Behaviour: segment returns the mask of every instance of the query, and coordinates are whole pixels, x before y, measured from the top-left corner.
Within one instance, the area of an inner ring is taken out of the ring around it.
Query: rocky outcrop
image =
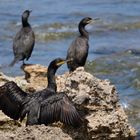
[[[76,129],[58,124],[55,124],[55,126],[45,126],[43,125],[39,126],[35,126],[29,127],[21,126],[20,129],[16,129],[14,137],[21,140],[23,135],[31,139],[45,139],[45,134],[48,139],[54,139],[69,140],[73,139],[86,140],[124,140],[133,139],[136,134],[136,131],[130,125],[124,111],[119,102],[118,94],[114,85],[111,85],[108,80],[102,80],[95,77],[89,73],[85,72],[83,67],[81,67],[77,69],[72,73],[66,73],[62,75],[57,76],[56,79],[57,79],[58,91],[64,91],[73,101],[73,102],[77,107],[82,116],[86,118],[85,124],[80,128]],[[25,73],[27,80],[25,83],[25,79],[21,80],[22,78],[18,81],[14,78],[9,80],[15,80],[24,90],[32,92],[47,87],[47,80],[46,76],[47,68],[40,66],[32,65],[24,68]],[[5,78],[0,78],[2,85],[6,81]],[[2,135],[3,131],[0,131],[0,136]],[[26,133],[31,133],[31,136]],[[35,136],[38,135],[38,138]],[[10,133],[11,135],[11,130]]]
[[[68,76],[64,75],[60,76],[58,82],[59,84],[59,80],[62,85],[62,81],[64,81],[63,84],[59,90],[61,91],[65,91],[72,99],[75,104],[81,107],[87,111],[86,115],[85,116],[89,123],[88,122],[87,132],[91,140],[92,139],[106,139],[104,140],[113,139],[126,139],[136,134],[135,133],[134,129],[129,125],[127,118],[124,111],[119,102],[118,94],[113,84],[112,86],[108,80],[101,80],[88,73],[83,70],[85,69],[81,67],[72,73],[67,75]]]

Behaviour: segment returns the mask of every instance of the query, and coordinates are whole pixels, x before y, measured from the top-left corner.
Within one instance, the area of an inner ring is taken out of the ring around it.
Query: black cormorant
[[[28,23],[28,19],[31,12],[32,11],[27,10],[23,12],[22,17],[22,27],[18,33],[16,35],[13,41],[13,47],[14,59],[11,63],[10,66],[12,66],[17,62],[22,60],[24,65],[24,59],[28,60],[30,57],[34,47],[35,41],[35,36],[30,24]]]
[[[88,32],[85,30],[85,26],[90,23],[94,21],[95,20],[97,19],[93,19],[89,17],[84,17],[86,18],[83,18],[80,22],[78,27],[79,29],[80,34],[72,43],[69,48],[67,52],[67,59],[73,59],[73,61],[67,63],[68,68],[70,72],[75,70],[77,67],[84,66],[88,55],[89,43],[88,45],[89,36]]]
[[[66,62],[68,61],[63,59],[60,58],[53,60],[50,64],[48,68],[47,79],[48,77],[48,85],[45,89],[32,94],[29,94],[23,91],[18,87],[16,83],[12,81],[8,82],[2,86],[0,88],[0,109],[7,115],[11,118],[15,120],[19,120],[20,118],[21,122],[27,114],[27,118],[26,125],[43,124],[47,125],[47,124],[59,121],[63,122],[64,124],[71,125],[75,127],[76,127],[80,126],[82,122],[82,118],[81,117],[74,106],[65,93],[58,93],[56,92],[57,88],[55,79],[55,75],[56,71],[60,66]]]

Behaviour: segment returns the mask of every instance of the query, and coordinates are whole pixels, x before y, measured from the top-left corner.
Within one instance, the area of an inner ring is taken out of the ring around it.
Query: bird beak
[[[62,60],[62,61],[57,63],[56,65],[59,66],[67,62],[65,61],[67,60]]]
[[[32,11],[33,10],[29,10],[30,14]]]
[[[73,59],[70,59],[66,60],[62,60],[62,61],[57,63],[56,65],[59,66],[63,64],[68,62],[73,61]]]
[[[100,18],[96,18],[91,20],[90,19],[89,23],[93,23],[99,20],[100,20]]]

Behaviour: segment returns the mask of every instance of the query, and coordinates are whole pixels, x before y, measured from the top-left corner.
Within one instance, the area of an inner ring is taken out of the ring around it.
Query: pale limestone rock
[[[114,85],[111,85],[109,80],[102,80],[95,77],[89,73],[85,71],[83,67],[81,67],[77,69],[72,73],[66,73],[60,76],[56,76],[56,80],[58,88],[57,91],[63,91],[73,100],[74,104],[78,107],[80,111],[85,117],[88,123],[84,125],[78,129],[69,128],[65,127],[60,129],[58,125],[55,125],[58,127],[51,127],[51,131],[49,126],[36,126],[28,127],[22,126],[19,130],[18,126],[16,131],[16,135],[11,134],[13,132],[9,131],[7,134],[9,139],[10,135],[16,139],[22,140],[22,136],[30,139],[40,140],[40,139],[44,140],[48,138],[49,139],[60,139],[59,138],[63,140],[65,136],[67,140],[71,139],[88,140],[124,140],[133,139],[136,134],[136,131],[130,125],[127,117],[124,111],[119,102],[118,94]],[[27,83],[23,77],[13,78],[12,79],[4,75],[0,74],[0,80],[2,84],[10,80],[16,81],[20,87],[27,91],[31,91],[31,92],[45,88],[47,85],[47,79],[46,74],[47,68],[43,66],[39,65],[30,65],[24,68],[26,75]],[[32,134],[30,137],[28,134],[28,130]],[[3,131],[0,131],[0,136],[3,135]],[[47,133],[48,130],[53,133]],[[41,131],[45,132],[42,135]],[[55,137],[57,132],[58,137]],[[40,137],[36,138],[36,136],[37,135]]]
[[[107,80],[101,80],[88,73],[84,71],[84,67],[83,69],[82,67],[77,69],[72,73],[65,79],[65,75],[61,76],[61,77],[58,82],[60,81],[64,81],[64,83],[63,88],[59,90],[67,93],[72,99],[74,103],[79,105],[80,106],[84,106],[85,109],[88,109],[88,113],[86,114],[86,118],[88,121],[88,135],[90,135],[92,140],[93,139],[101,139],[110,140],[115,138],[116,139],[127,139],[132,136],[135,135],[135,130],[129,125],[127,116],[126,116],[124,111],[119,102],[118,94],[117,93],[114,85],[111,85],[109,81]]]

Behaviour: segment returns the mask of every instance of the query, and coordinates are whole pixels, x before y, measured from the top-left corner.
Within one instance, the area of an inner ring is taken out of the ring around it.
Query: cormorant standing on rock
[[[13,47],[14,59],[9,66],[12,66],[19,61],[23,61],[23,65],[24,63],[24,59],[28,60],[30,57],[34,47],[35,41],[35,36],[30,24],[28,23],[28,19],[31,12],[32,11],[27,10],[23,12],[22,17],[22,27],[18,33],[16,35],[13,41]]]
[[[29,94],[23,91],[18,87],[16,83],[12,81],[7,83],[0,87],[0,108],[6,115],[15,120],[19,120],[20,118],[21,122],[27,114],[27,120],[26,125],[43,124],[47,125],[47,124],[59,121],[63,122],[64,124],[71,125],[75,127],[76,127],[80,126],[82,122],[82,118],[81,117],[74,106],[65,93],[56,93],[57,87],[55,79],[55,74],[57,69],[63,64],[68,61],[60,58],[57,58],[51,62],[48,68],[47,79],[48,77],[48,85],[45,89],[32,94]]]
[[[95,20],[96,20],[98,19],[93,19],[89,17],[84,17],[86,18],[83,18],[80,22],[78,27],[79,29],[80,34],[72,43],[69,48],[67,52],[67,59],[73,59],[73,61],[67,63],[68,68],[70,72],[75,70],[78,67],[83,66],[85,65],[88,54],[89,44],[88,45],[89,36],[88,32],[85,30],[85,26],[90,23],[91,23]]]

